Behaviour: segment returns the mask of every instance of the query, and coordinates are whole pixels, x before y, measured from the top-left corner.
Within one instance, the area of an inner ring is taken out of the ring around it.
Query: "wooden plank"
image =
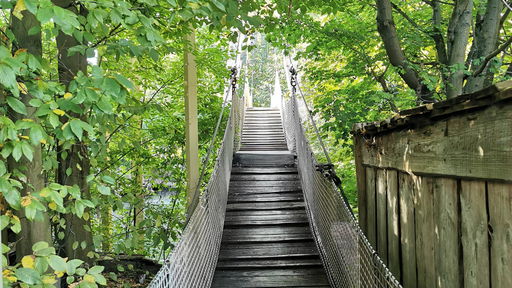
[[[305,205],[303,201],[293,201],[289,202],[267,202],[245,203],[228,203],[226,211],[241,210],[262,210],[285,209],[304,209]]]
[[[422,288],[428,288],[435,287],[436,283],[435,275],[434,238],[434,227],[433,213],[434,209],[433,204],[434,179],[430,177],[418,177],[419,187],[416,194],[415,209],[415,217],[416,243],[417,277],[418,283],[417,287]]]
[[[297,274],[291,275],[274,275],[270,276],[262,275],[253,275],[245,277],[245,276],[233,274],[229,276],[224,275],[224,271],[218,271],[213,282],[212,287],[286,287],[328,287],[329,284],[323,271],[318,274],[307,275],[303,274],[299,271]]]
[[[400,270],[400,239],[399,228],[400,224],[398,190],[398,174],[396,170],[387,170],[387,192],[386,190],[387,198],[387,227],[388,259],[388,266],[390,270],[397,279],[401,279]]]
[[[417,188],[415,184],[415,177],[406,173],[399,172],[399,178],[400,224],[400,239],[402,255],[402,267],[401,271],[402,277],[402,283],[404,288],[413,288],[417,287],[416,262],[416,249],[415,242],[416,244],[415,225],[415,212],[414,201]]]
[[[461,180],[460,200],[461,208],[461,235],[463,263],[464,288],[489,288],[489,256],[487,219],[486,196],[486,191],[485,182],[481,181],[469,181]]]
[[[301,191],[300,187],[294,186],[289,186],[267,187],[260,187],[254,186],[256,187],[230,187],[229,189],[230,193],[236,194],[249,193],[271,193],[290,192],[301,192]]]
[[[280,268],[303,267],[322,267],[322,263],[319,257],[314,258],[284,259],[244,259],[236,260],[218,261],[217,267],[222,269],[229,268]]]
[[[257,185],[261,187],[266,186],[274,187],[279,186],[293,186],[300,187],[300,182],[297,180],[286,180],[278,181],[280,180],[276,181],[258,181]],[[233,187],[251,187],[256,185],[253,181],[233,181],[231,182],[230,183],[230,188]]]
[[[493,288],[507,288],[512,287],[512,253],[511,249],[512,245],[512,184],[496,183],[488,182],[488,193],[490,226],[492,227],[490,258],[491,283]]]
[[[436,277],[437,287],[442,288],[461,287],[462,283],[461,275],[460,262],[461,256],[459,252],[460,242],[459,235],[459,220],[458,189],[457,180],[446,178],[435,178],[434,201],[435,243],[435,255]]]
[[[303,195],[299,193],[294,192],[292,193],[270,193],[262,194],[264,193],[258,194],[232,195],[228,195],[228,203],[243,202],[265,202],[288,201],[303,201]]]
[[[363,139],[358,135],[354,135],[354,151],[356,171],[357,184],[358,196],[358,221],[361,228],[365,235],[368,235],[367,226],[367,209],[366,211],[367,204],[366,181],[366,172],[362,162],[362,150],[364,143]]]
[[[253,182],[254,184],[252,185],[259,185],[260,181],[294,181],[299,180],[299,178],[298,174],[256,174],[254,175],[232,175],[231,177],[231,181],[259,181],[257,182]]]
[[[366,182],[367,204],[367,220],[368,226],[367,224],[368,232],[367,237],[371,245],[376,249],[377,241],[377,229],[376,214],[377,212],[376,207],[375,174],[375,169],[367,166],[366,171]]]
[[[237,244],[227,244],[223,245],[219,255],[219,259],[238,259],[249,258],[253,259],[260,258],[266,258],[270,257],[275,259],[280,258],[306,256],[317,256],[319,255],[313,242],[301,242],[297,243],[291,242],[285,242],[279,243],[259,243]]]
[[[379,256],[386,265],[388,264],[388,257],[387,250],[388,246],[387,239],[387,198],[386,194],[387,186],[387,171],[383,169],[377,169],[376,177],[377,217],[377,248],[376,250]]]
[[[508,145],[512,142],[512,109],[506,109],[501,105],[495,105],[481,111],[449,118],[418,129],[398,131],[380,136],[376,136],[372,145],[364,145],[362,151],[364,164],[383,168],[390,167],[418,174],[429,174],[483,179],[495,179],[512,181],[512,145]]]
[[[225,226],[244,225],[271,225],[294,224],[299,224],[308,223],[307,215],[306,216],[305,212],[298,214],[279,214],[275,215],[269,214],[245,215],[227,215],[225,221]]]
[[[251,168],[247,167],[245,168],[237,167],[233,167],[232,171],[231,172],[233,176],[232,177],[236,174],[281,174],[296,173],[298,172],[297,168],[287,168],[283,167],[279,168],[264,168],[266,167],[260,168]]]

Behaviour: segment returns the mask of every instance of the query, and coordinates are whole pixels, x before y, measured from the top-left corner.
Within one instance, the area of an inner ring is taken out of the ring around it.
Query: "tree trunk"
[[[481,60],[497,49],[501,18],[501,12],[503,8],[503,4],[501,0],[488,0],[484,17],[476,24],[475,34],[473,42],[475,46],[475,53],[472,55],[470,72],[474,74],[480,70],[482,71],[476,75],[471,75],[467,80],[464,90],[465,93],[471,93],[482,89],[492,84],[494,74],[489,69],[488,65],[485,63],[481,64]],[[483,70],[481,70],[481,65],[486,65]]]
[[[448,98],[456,97],[462,93],[464,77],[466,51],[469,38],[469,34],[471,26],[473,5],[473,0],[456,0],[448,28],[448,43],[447,47],[448,53],[448,68],[449,70],[447,80],[446,93]]]
[[[35,221],[29,221],[25,216],[25,211],[23,207],[16,213],[21,221],[21,232],[17,235],[16,256],[18,262],[23,256],[32,254],[32,245],[40,241],[44,241],[52,245],[51,228],[48,212],[41,213],[41,217],[36,217]],[[32,146],[34,150],[32,162],[23,156],[17,163],[12,157],[9,161],[10,170],[19,169],[26,177],[26,181],[21,192],[22,197],[38,192],[45,187],[45,179],[42,173],[42,149],[39,142]],[[23,17],[21,20],[13,16],[12,19],[12,28],[16,41],[13,50],[22,49],[27,49],[27,52],[40,59],[42,58],[42,41],[40,32],[30,36],[28,32],[31,28],[40,26],[39,22],[34,15],[27,11],[22,12]],[[37,109],[27,103],[33,98],[32,95],[20,93],[22,102],[26,105],[27,111],[27,115],[19,114],[13,111],[9,112],[10,118],[14,121],[25,119],[30,119],[36,122],[39,120],[34,115]]]
[[[415,90],[419,102],[433,102],[433,93],[422,81],[419,76],[418,73],[411,68],[403,51],[398,37],[392,13],[392,6],[389,0],[376,0],[377,8],[377,24],[379,33],[383,41],[386,52],[388,56],[389,60],[392,65],[401,69],[399,73],[402,78],[411,89]]]
[[[76,140],[70,149],[66,150],[62,147],[59,147],[58,159],[59,165],[57,177],[60,184],[79,187],[82,199],[90,199],[90,191],[86,179],[90,172],[89,155],[87,146],[84,142]],[[92,235],[90,231],[90,221],[72,214],[66,214],[66,235],[64,243],[64,252],[67,257],[73,258],[77,258],[90,263],[92,259],[86,255],[92,250]],[[80,44],[73,36],[66,35],[60,30],[57,39],[59,81],[67,87],[79,71],[86,73],[87,67],[87,57],[78,53],[68,57],[68,49]],[[73,1],[69,0],[54,0],[54,4],[78,14],[79,12]],[[69,114],[73,117],[80,118],[82,121],[87,122],[86,114],[80,115],[70,112]],[[61,121],[65,123],[69,120],[67,117],[61,117]],[[79,243],[78,248],[73,249],[75,241]],[[64,152],[68,153],[66,158]]]

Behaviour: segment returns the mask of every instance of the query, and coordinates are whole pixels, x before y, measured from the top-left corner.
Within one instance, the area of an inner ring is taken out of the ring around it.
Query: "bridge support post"
[[[187,219],[189,219],[195,208],[198,202],[199,194],[197,187],[199,179],[199,167],[198,144],[198,129],[197,106],[197,69],[195,56],[193,54],[195,46],[195,33],[193,30],[185,36],[184,43],[184,80],[185,102],[185,116],[186,156],[187,190]]]

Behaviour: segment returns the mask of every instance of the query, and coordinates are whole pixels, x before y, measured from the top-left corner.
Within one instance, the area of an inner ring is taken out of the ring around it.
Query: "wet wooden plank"
[[[377,169],[376,178],[377,216],[377,251],[379,256],[383,262],[387,265],[388,261],[387,224],[387,198],[386,194],[387,186],[387,171],[384,169]]]
[[[464,287],[471,288],[489,288],[489,257],[488,236],[486,198],[486,183],[483,181],[469,181],[461,180],[460,200],[461,204],[461,236],[462,246]]]
[[[446,178],[435,178],[434,201],[435,246],[436,283],[438,288],[442,288],[461,287],[462,282],[461,275],[461,270],[459,264],[461,257],[459,250],[460,245],[459,232],[459,225],[458,189],[457,180]]]
[[[490,258],[491,282],[493,288],[505,288],[512,287],[512,253],[511,249],[512,245],[512,184],[504,183],[498,183],[488,182],[489,219],[492,230]]]
[[[406,173],[399,172],[399,188],[400,210],[400,228],[401,232],[400,235],[402,268],[401,271],[403,281],[402,282],[404,288],[413,288],[417,287],[416,261],[415,218],[415,208],[414,201],[416,192],[415,177]]]
[[[387,227],[388,259],[389,269],[397,279],[401,279],[400,270],[400,241],[399,228],[400,224],[399,213],[398,184],[398,174],[396,170],[387,170],[387,186],[386,194],[387,196]]]

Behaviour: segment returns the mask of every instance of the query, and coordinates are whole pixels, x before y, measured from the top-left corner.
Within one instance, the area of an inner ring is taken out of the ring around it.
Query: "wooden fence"
[[[354,132],[359,199],[359,222],[368,239],[383,260],[405,288],[417,287],[422,288],[447,287],[512,288],[512,80],[498,84],[476,93],[404,111],[392,118],[382,122],[355,125]]]

